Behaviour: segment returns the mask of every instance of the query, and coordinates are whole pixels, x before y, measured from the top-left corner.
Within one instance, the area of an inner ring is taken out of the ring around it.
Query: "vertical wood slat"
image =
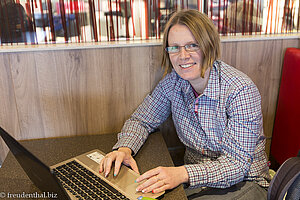
[[[0,109],[0,121],[1,127],[13,134],[17,139],[21,139],[20,134],[20,132],[18,116],[16,105],[15,97],[14,88],[11,76],[10,61],[7,56],[6,56],[2,53],[0,53],[0,61],[1,59],[0,66],[0,100],[1,104]],[[0,138],[0,167],[8,151],[8,149],[5,143]]]
[[[42,115],[41,100],[38,95],[39,89],[39,83],[37,79],[37,66],[34,57],[35,55],[30,52],[23,52],[19,54],[11,53],[10,52],[7,56],[10,61],[10,65],[12,77],[12,81],[14,86],[14,90],[19,120],[20,132],[20,139],[43,138],[47,135],[44,134],[44,128],[42,119],[44,116]]]
[[[0,65],[0,97],[2,101],[0,108],[0,125],[5,128],[18,139],[26,139],[104,133],[120,131],[124,122],[142,101],[145,96],[152,90],[161,78],[163,73],[160,68],[161,46],[150,46],[146,47],[135,47],[82,49],[3,53],[0,54],[2,61]],[[271,137],[274,120],[284,52],[287,47],[299,47],[299,39],[283,40],[249,41],[222,42],[222,60],[246,73],[257,85],[262,96],[262,106],[264,118],[264,132],[267,137]],[[169,121],[161,126],[168,146],[173,147],[180,144],[174,132],[173,123]],[[0,159],[4,159],[7,150],[2,144]],[[269,151],[269,140],[266,151]]]

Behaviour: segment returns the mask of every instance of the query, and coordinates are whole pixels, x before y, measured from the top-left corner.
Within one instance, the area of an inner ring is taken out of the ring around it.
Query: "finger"
[[[133,159],[132,160],[130,163],[130,166],[132,169],[134,171],[139,174],[140,174],[139,171],[136,161]]]
[[[104,176],[107,177],[110,171],[112,164],[112,163],[111,159],[106,159],[104,165]]]
[[[105,177],[107,177],[111,169],[112,163],[114,159],[114,157],[110,156],[106,158],[104,162],[104,173]]]
[[[103,172],[103,165],[105,158],[103,158],[100,162],[99,166],[100,164],[99,173],[101,173]]]
[[[164,186],[165,184],[163,180],[160,180],[158,181],[146,188],[142,190],[143,193],[147,193],[150,192],[154,193],[154,189],[155,190],[159,188]]]
[[[146,179],[150,179],[149,178],[159,174],[160,168],[158,167],[153,169],[152,169],[146,172],[136,179],[136,182],[140,182]]]
[[[116,176],[119,172],[121,165],[123,161],[124,157],[120,156],[117,156],[115,162],[114,176]]]
[[[171,188],[170,187],[170,186],[166,184],[165,184],[162,186],[152,190],[152,193],[159,193],[164,191]]]
[[[148,188],[152,185],[156,184],[159,180],[157,177],[158,176],[154,176],[148,179],[148,180],[141,184],[135,189],[138,191],[142,191],[144,194],[147,190],[148,193],[147,187]]]

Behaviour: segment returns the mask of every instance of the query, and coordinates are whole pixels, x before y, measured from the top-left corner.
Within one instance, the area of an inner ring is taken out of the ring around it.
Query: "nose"
[[[190,56],[189,52],[186,51],[185,47],[180,47],[179,57],[182,59],[189,58]]]

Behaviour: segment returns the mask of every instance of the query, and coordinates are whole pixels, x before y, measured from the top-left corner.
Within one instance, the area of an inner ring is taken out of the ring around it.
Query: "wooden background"
[[[19,140],[41,138],[107,133],[120,131],[124,122],[141,102],[146,95],[153,89],[162,76],[162,71],[160,67],[161,47],[159,44],[151,46],[99,48],[31,51],[29,47],[28,51],[0,52],[0,103],[0,125]],[[264,128],[265,134],[268,138],[266,149],[268,153],[271,139],[284,53],[287,47],[300,47],[299,39],[272,39],[268,40],[246,41],[222,41],[222,60],[246,73],[257,85],[262,96],[262,106],[264,118]],[[161,128],[169,148],[175,151],[181,146],[175,134],[172,123],[169,119]],[[0,140],[0,164],[2,163],[8,150],[4,143]]]

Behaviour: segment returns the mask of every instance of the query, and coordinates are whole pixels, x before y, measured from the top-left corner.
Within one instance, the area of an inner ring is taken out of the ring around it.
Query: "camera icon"
[[[5,198],[6,196],[5,192],[0,192],[0,198]]]

